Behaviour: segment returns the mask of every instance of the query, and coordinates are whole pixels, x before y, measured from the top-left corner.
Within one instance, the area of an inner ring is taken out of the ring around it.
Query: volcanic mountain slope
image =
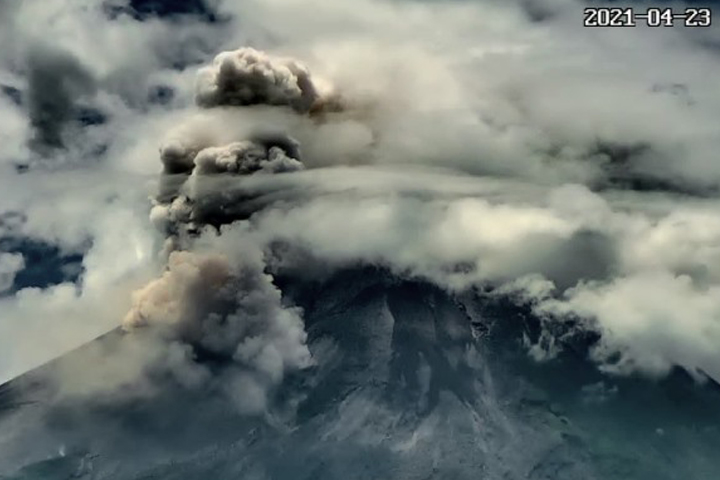
[[[459,299],[423,282],[400,280],[379,269],[359,268],[342,271],[319,283],[284,276],[278,279],[290,301],[303,306],[315,366],[285,379],[264,416],[242,416],[227,397],[181,387],[170,381],[159,380],[151,396],[124,398],[117,393],[83,398],[63,396],[52,372],[82,360],[87,351],[100,345],[109,353],[125,339],[116,331],[71,354],[3,386],[0,395],[0,471],[3,479],[189,479],[222,478],[269,479],[485,478],[492,479],[717,479],[720,463],[710,447],[720,440],[717,404],[720,394],[713,384],[698,388],[682,371],[662,382],[605,377],[583,358],[589,338],[571,340],[558,358],[541,365],[528,358],[522,340],[533,336],[535,319],[509,301],[480,291]],[[109,367],[105,363],[76,369],[78,375]]]

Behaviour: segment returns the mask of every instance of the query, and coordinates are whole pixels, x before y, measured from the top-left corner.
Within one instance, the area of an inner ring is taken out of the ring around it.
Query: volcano
[[[258,0],[0,2],[0,369],[0,423],[0,480],[479,480],[714,480],[720,478],[720,308],[720,146],[717,45],[711,29],[585,29],[580,26],[585,3],[578,0],[453,1],[395,0],[314,1]],[[703,17],[710,9],[685,9]]]
[[[352,267],[336,273],[321,281],[309,281],[289,273],[277,276],[287,300],[303,307],[314,366],[287,377],[274,392],[267,413],[255,416],[240,415],[230,400],[206,390],[186,388],[167,378],[153,394],[139,398],[65,396],[55,374],[69,364],[76,375],[103,375],[103,365],[82,365],[88,351],[101,345],[108,352],[124,341],[125,333],[114,331],[73,352],[2,386],[0,393],[0,460],[2,479],[202,479],[206,478],[287,479],[437,479],[650,479],[715,478],[720,471],[720,462],[710,447],[720,440],[719,387],[709,380],[702,387],[680,369],[661,381],[603,375],[585,356],[594,338],[572,338],[557,358],[540,363],[529,358],[525,344],[538,331],[537,318],[508,298],[477,290],[458,297],[425,282],[400,278],[378,267]],[[203,358],[218,376],[224,367],[221,359]]]

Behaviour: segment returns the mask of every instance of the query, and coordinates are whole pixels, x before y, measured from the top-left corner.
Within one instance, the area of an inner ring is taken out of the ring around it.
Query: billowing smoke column
[[[311,77],[307,67],[291,59],[275,58],[251,48],[242,48],[235,51],[221,53],[215,59],[213,65],[200,71],[196,94],[197,104],[202,107],[265,105],[290,107],[300,113],[306,113],[318,106],[328,94],[328,89]]]
[[[165,148],[162,154],[165,170],[160,192],[151,213],[152,222],[170,237],[173,242],[187,242],[187,234],[194,234],[204,225],[210,224],[216,226],[238,220],[238,215],[225,216],[220,214],[226,210],[227,204],[242,200],[238,198],[229,198],[215,191],[212,187],[214,177],[220,175],[237,175],[244,176],[260,174],[287,173],[304,169],[301,161],[297,142],[289,138],[256,138],[235,142],[224,146],[190,150],[174,145]],[[211,187],[205,188],[205,183],[210,183]]]
[[[212,189],[203,189],[203,180],[214,175],[248,175],[290,172],[303,169],[299,146],[295,140],[283,134],[262,132],[223,146],[211,145],[198,140],[192,141],[183,138],[171,141],[161,150],[161,159],[164,167],[160,190],[151,215],[153,222],[171,238],[170,248],[186,240],[186,233],[194,234],[205,224],[217,225],[237,220],[239,215],[232,215],[228,218],[218,215],[223,209],[223,203],[229,203],[227,198],[214,202]],[[243,107],[261,105],[286,109],[299,115],[314,116],[343,109],[341,99],[327,83],[311,75],[307,67],[291,59],[273,57],[251,48],[242,48],[238,50],[219,54],[212,65],[200,70],[196,90],[197,105],[204,109]],[[204,201],[202,209],[198,205],[199,200]]]
[[[303,169],[298,142],[283,134],[260,134],[219,146],[183,141],[172,142],[161,150],[163,169],[160,191],[154,201],[151,219],[167,237],[167,264],[164,274],[134,294],[132,308],[123,321],[123,328],[129,332],[152,331],[161,341],[182,343],[190,346],[198,356],[224,359],[238,374],[226,383],[236,386],[231,393],[248,413],[258,413],[263,409],[268,392],[282,381],[285,372],[308,366],[312,360],[306,345],[306,338],[300,310],[282,306],[281,292],[274,286],[272,277],[265,273],[262,249],[247,238],[244,245],[235,245],[225,254],[197,252],[196,243],[208,237],[218,239],[223,235],[219,227],[244,218],[235,205],[243,200],[235,196],[224,196],[213,187],[212,177],[232,175],[243,176],[294,172]],[[197,92],[197,104],[205,109],[259,105],[289,109],[302,116],[323,107],[323,94],[306,67],[292,60],[274,58],[252,49],[243,49],[218,55],[213,65],[200,71]]]
[[[301,369],[310,365],[313,361],[305,344],[306,336],[300,310],[295,308],[284,308],[281,304],[281,292],[273,285],[271,277],[263,272],[262,256],[251,254],[232,259],[223,255],[175,251],[170,254],[166,271],[162,276],[135,293],[132,308],[123,322],[126,329],[133,332],[149,326],[162,342],[180,342],[191,347],[196,357],[185,360],[193,363],[198,356],[217,359],[232,365],[231,386],[224,385],[222,389],[230,394],[244,413],[260,413],[267,403],[266,394],[281,382],[286,371]],[[185,371],[194,371],[195,365],[178,366],[174,364],[172,373],[182,378],[187,377]],[[237,390],[232,385],[240,375],[244,389]],[[248,389],[251,399],[245,398],[243,390]]]

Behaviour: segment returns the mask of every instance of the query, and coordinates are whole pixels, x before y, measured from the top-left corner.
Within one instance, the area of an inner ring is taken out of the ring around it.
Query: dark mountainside
[[[158,379],[159,387],[152,396],[119,400],[117,396],[67,397],[57,396],[52,372],[81,356],[92,344],[0,387],[0,474],[2,479],[274,479],[478,479],[717,479],[720,461],[710,447],[720,441],[719,390],[713,383],[699,386],[681,371],[661,382],[638,378],[616,378],[602,375],[584,356],[592,338],[567,338],[564,353],[542,364],[530,359],[522,340],[537,335],[537,320],[508,300],[481,291],[457,299],[424,282],[399,279],[376,268],[354,268],[337,273],[323,281],[310,282],[285,274],[276,278],[288,301],[302,306],[315,366],[286,378],[264,418],[241,416],[225,397],[181,387],[170,381]],[[124,336],[118,331],[96,340],[110,351]],[[224,365],[215,359],[206,358],[219,375]],[[107,366],[86,365],[86,369],[101,369]]]

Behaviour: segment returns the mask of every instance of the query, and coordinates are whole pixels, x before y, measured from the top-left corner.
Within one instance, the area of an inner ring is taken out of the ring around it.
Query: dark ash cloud
[[[32,148],[39,152],[48,152],[65,146],[65,134],[67,126],[76,118],[79,100],[91,98],[97,91],[96,81],[88,70],[72,54],[46,46],[37,46],[30,51],[27,60],[28,90],[26,94],[31,124],[35,132],[31,142]]]

